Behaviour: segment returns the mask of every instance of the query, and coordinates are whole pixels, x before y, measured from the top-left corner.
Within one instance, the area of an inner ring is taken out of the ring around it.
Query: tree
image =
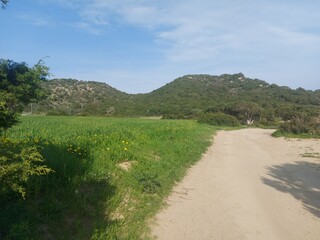
[[[23,109],[26,104],[44,98],[46,94],[41,87],[43,82],[49,74],[48,67],[44,66],[42,59],[34,67],[30,68],[26,63],[19,63],[9,60],[0,59],[0,133],[4,132],[18,122],[18,115]],[[10,190],[20,193],[24,199],[26,195],[26,190],[25,185],[31,176],[36,175],[36,176],[49,174],[52,170],[46,166],[42,165],[43,159],[36,146],[25,146],[19,143],[12,142],[7,138],[0,137],[0,178],[2,185],[0,189],[0,194],[5,193]]]
[[[46,95],[45,91],[43,90],[41,86],[43,82],[49,74],[49,69],[45,66],[43,61],[41,59],[34,67],[30,68],[25,62],[19,63],[15,62],[11,60],[0,59],[0,132],[3,132],[18,122],[18,114],[21,113],[24,107],[31,102],[34,102],[41,99],[44,99]]]
[[[10,0],[0,0],[2,4],[2,7],[3,9],[7,7],[6,6],[9,1]]]
[[[231,115],[235,116],[242,121],[242,122],[247,124],[248,125],[252,125],[256,119],[258,119],[262,110],[261,106],[258,104],[251,102],[239,102],[235,104],[230,106],[228,110],[227,108],[227,113],[229,113]]]

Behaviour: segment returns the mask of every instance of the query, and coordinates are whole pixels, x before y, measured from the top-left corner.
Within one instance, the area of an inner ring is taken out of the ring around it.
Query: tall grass
[[[149,120],[145,119],[121,119],[86,117],[55,117],[34,116],[21,118],[21,124],[14,127],[8,132],[8,136],[11,140],[21,142],[27,145],[37,145],[46,160],[45,164],[56,172],[46,176],[32,179],[27,185],[27,199],[23,200],[14,194],[8,194],[0,197],[1,210],[0,217],[0,238],[15,239],[140,239],[147,238],[147,220],[155,214],[161,206],[163,198],[168,195],[174,183],[182,178],[187,168],[197,161],[209,145],[215,128],[192,121]]]

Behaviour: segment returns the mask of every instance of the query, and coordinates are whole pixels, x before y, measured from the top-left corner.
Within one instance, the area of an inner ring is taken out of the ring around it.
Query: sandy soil
[[[214,143],[200,161],[188,171],[187,176],[175,188],[167,200],[167,207],[157,215],[152,225],[152,233],[155,239],[172,240],[204,240],[208,239],[221,240],[279,240],[320,240],[320,140],[307,140],[276,138],[271,137],[272,130],[252,129],[235,131],[222,131],[215,136]],[[309,157],[302,157],[306,152]]]

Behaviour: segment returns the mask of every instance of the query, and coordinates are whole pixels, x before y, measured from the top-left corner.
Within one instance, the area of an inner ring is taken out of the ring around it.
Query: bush
[[[240,125],[239,121],[233,116],[227,114],[221,113],[202,113],[198,118],[198,122],[200,123],[204,123],[215,126],[226,126],[235,127]]]
[[[19,193],[24,199],[26,195],[26,190],[25,186],[31,176],[35,176],[46,175],[54,171],[42,164],[44,160],[38,149],[34,146],[27,147],[20,144],[12,142],[6,138],[0,138],[0,180],[1,184],[0,193],[5,193],[9,191],[13,191]]]
[[[305,116],[295,116],[292,120],[285,122],[281,124],[279,130],[283,133],[302,134],[320,135],[320,122],[319,118],[315,117]]]

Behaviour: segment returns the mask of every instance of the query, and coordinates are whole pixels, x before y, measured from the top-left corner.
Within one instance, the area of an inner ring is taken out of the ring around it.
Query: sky
[[[213,75],[242,73],[247,77],[260,79],[272,84],[294,88],[302,87],[309,90],[320,89],[320,0],[314,0],[10,0],[5,10],[0,10],[0,58],[11,59],[17,62],[25,62],[31,67],[42,58],[49,68],[53,78],[72,78],[80,80],[105,82],[115,88],[128,93],[148,93],[186,74],[208,74]]]

